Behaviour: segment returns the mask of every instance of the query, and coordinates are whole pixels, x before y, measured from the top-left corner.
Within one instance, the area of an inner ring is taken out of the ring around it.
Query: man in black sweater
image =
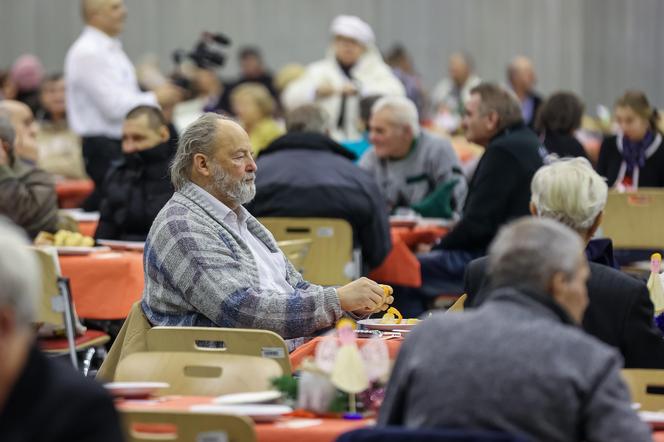
[[[506,90],[496,84],[484,83],[472,89],[470,98],[466,104],[466,113],[463,123],[467,139],[487,149],[480,161],[470,182],[468,194],[460,221],[431,252],[417,256],[421,265],[422,287],[418,289],[403,289],[395,292],[395,303],[404,315],[417,316],[425,310],[430,298],[442,294],[460,294],[463,287],[463,276],[466,265],[473,259],[483,255],[501,225],[512,219],[528,214],[528,207],[530,199],[530,182],[534,174],[543,163],[544,150],[535,134],[524,124],[519,105],[514,97]]]
[[[119,442],[123,440],[113,401],[101,385],[77,372],[70,366],[42,354],[37,347],[34,332],[35,314],[41,289],[39,265],[23,234],[5,218],[0,218],[0,355],[0,440],[7,442],[39,441],[44,442],[86,441]]]
[[[113,163],[106,177],[101,194],[100,211],[100,221],[95,235],[96,239],[104,239],[134,241],[144,241],[157,214],[173,194],[173,188],[170,180],[169,165],[176,148],[171,138],[166,119],[158,108],[142,105],[131,110],[125,117],[122,142],[123,158]]]

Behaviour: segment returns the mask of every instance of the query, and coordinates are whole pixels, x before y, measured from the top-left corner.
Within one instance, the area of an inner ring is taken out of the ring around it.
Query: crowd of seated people
[[[44,359],[24,325],[34,322],[33,306],[13,300],[19,294],[33,295],[34,287],[3,267],[24,266],[26,276],[38,272],[24,255],[11,264],[11,253],[42,232],[78,229],[59,209],[56,183],[70,179],[90,179],[95,187],[82,208],[100,213],[95,239],[143,242],[144,287],[139,305],[148,325],[265,329],[280,334],[292,351],[312,337],[331,330],[342,317],[362,320],[394,306],[410,319],[424,315],[438,296],[467,294],[467,311],[459,315],[433,315],[403,342],[377,422],[381,427],[490,429],[542,440],[649,440],[650,432],[630,408],[628,392],[618,375],[621,368],[664,369],[664,338],[653,322],[655,313],[646,283],[619,270],[608,238],[597,239],[609,191],[664,186],[664,153],[658,112],[642,91],[628,90],[614,102],[615,133],[605,134],[597,163],[578,137],[586,105],[573,92],[559,91],[545,97],[537,93],[534,62],[518,55],[507,64],[507,86],[481,79],[470,54],[456,51],[447,58],[448,77],[438,82],[429,99],[405,47],[395,46],[386,62],[379,51],[373,29],[360,17],[340,14],[329,25],[330,46],[325,58],[305,66],[291,64],[274,77],[256,46],[239,49],[240,76],[224,82],[214,66],[200,65],[181,72],[194,89],[186,92],[183,80],[167,77],[140,85],[134,68],[119,42],[128,12],[123,0],[81,0],[84,28],[63,58],[64,72],[47,75],[35,56],[21,56],[0,80],[0,287],[0,339],[0,344],[12,348],[8,383],[0,361],[0,431],[17,431],[12,418],[30,405],[21,395],[28,382],[50,371],[58,375],[43,385],[45,403],[62,393],[55,380],[81,392],[81,407],[93,399],[106,426],[106,440],[115,440],[117,418],[106,395]],[[335,218],[349,222],[362,257],[362,276],[338,287],[318,285],[296,270],[259,217]],[[449,229],[434,243],[408,244],[422,283],[417,287],[395,285],[393,295],[367,276],[390,258],[398,229],[390,229],[390,214],[416,213],[449,221]],[[453,135],[480,147],[475,167],[466,168]],[[198,103],[190,123],[174,130],[173,118],[188,96]],[[519,392],[523,384],[534,385],[527,393]],[[62,414],[79,412],[65,407]]]

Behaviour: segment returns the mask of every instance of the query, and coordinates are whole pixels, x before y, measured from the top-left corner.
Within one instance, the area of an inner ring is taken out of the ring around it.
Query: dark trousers
[[[89,177],[93,180],[95,187],[94,191],[90,195],[83,203],[83,209],[87,211],[98,211],[100,206],[103,184],[104,180],[112,162],[118,159],[122,158],[121,141],[120,140],[103,137],[82,137],[82,148],[86,171]]]
[[[428,309],[431,302],[439,295],[462,295],[464,285],[463,281],[466,265],[475,258],[483,255],[483,253],[460,250],[448,250],[438,249],[417,256],[421,266],[422,286],[418,288],[394,286],[394,306],[406,317],[411,318],[418,317]]]

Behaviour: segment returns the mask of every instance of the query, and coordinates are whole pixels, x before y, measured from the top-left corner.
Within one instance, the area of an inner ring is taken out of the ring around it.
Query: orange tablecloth
[[[304,359],[315,354],[315,350],[318,343],[325,337],[318,337],[299,347],[289,355],[289,357],[293,370],[297,369]],[[403,339],[396,338],[398,339],[392,339],[384,340],[388,348],[390,359],[395,360],[398,353]],[[370,339],[361,338],[357,340],[360,347]]]
[[[77,312],[80,317],[92,319],[122,319],[126,317],[133,303],[141,299],[144,281],[142,252],[110,252],[108,253],[98,253],[82,256],[60,256],[59,260],[63,275],[70,278],[71,289]]]
[[[78,224],[79,229],[80,233],[87,236],[94,237],[98,225],[98,221],[79,221]]]
[[[87,179],[85,180],[67,180],[56,182],[56,191],[58,199],[59,208],[73,208],[80,207],[82,203],[93,190],[94,188],[94,184],[92,180]]]
[[[664,431],[657,431],[653,433],[653,441],[656,442],[664,442]]]
[[[259,442],[297,442],[302,441],[333,442],[342,433],[370,425],[373,421],[367,420],[317,419],[314,425],[298,428],[294,428],[288,424],[301,419],[286,417],[277,422],[271,423],[256,423],[255,430]],[[158,410],[163,411],[188,411],[192,405],[210,404],[213,398],[196,396],[168,396],[156,401],[142,401],[122,400],[116,402],[116,407],[121,410],[130,411]]]
[[[448,229],[441,227],[417,227],[413,228],[395,227],[391,227],[391,235],[393,248],[380,266],[372,271],[369,276],[372,279],[383,283],[399,285],[411,287],[420,287],[422,283],[421,279],[420,264],[411,248],[420,243],[431,243],[444,235]]]

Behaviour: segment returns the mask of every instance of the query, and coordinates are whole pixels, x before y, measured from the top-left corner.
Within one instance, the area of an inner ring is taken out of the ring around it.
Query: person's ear
[[[535,204],[531,201],[529,204],[529,210],[532,216],[538,216],[538,210]]]
[[[493,111],[492,111],[488,113],[487,118],[487,122],[486,126],[488,130],[493,131],[494,131],[498,128],[499,122],[499,117],[497,112]]]
[[[588,241],[592,238],[599,227],[600,226],[603,219],[603,211],[601,211],[596,217],[588,231],[586,240]]]
[[[14,312],[5,308],[0,310],[0,337],[7,337],[12,335],[17,330],[16,316]]]
[[[169,140],[170,138],[170,132],[167,126],[163,125],[159,128],[159,133],[160,141],[163,143]]]
[[[196,173],[202,176],[207,177],[211,177],[212,173],[209,160],[204,154],[198,153],[193,156],[193,168]]]
[[[567,292],[567,287],[569,282],[567,276],[562,272],[557,272],[551,277],[550,288],[550,292],[553,299],[561,306],[565,307],[566,298]]]

